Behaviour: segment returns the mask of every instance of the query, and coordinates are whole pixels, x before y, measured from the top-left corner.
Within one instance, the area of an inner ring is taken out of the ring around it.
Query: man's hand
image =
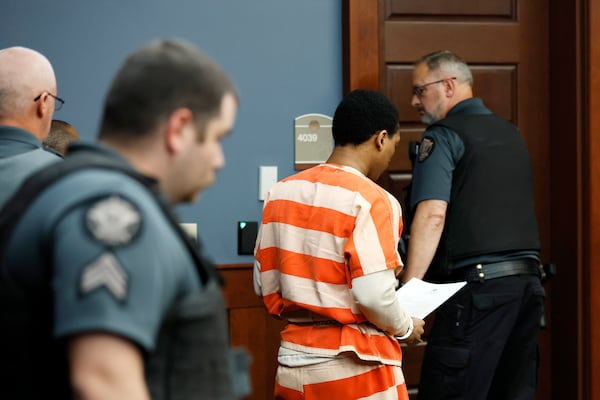
[[[425,322],[424,320],[418,318],[412,317],[413,325],[413,329],[412,334],[407,338],[399,341],[402,343],[412,343],[417,342],[421,340],[421,337],[424,332],[424,328]]]

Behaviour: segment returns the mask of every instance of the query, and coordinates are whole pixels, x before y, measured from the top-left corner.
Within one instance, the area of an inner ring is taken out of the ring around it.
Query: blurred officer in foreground
[[[24,47],[13,47],[0,50],[0,208],[29,174],[50,163],[61,160],[56,155],[43,149],[41,142],[48,134],[55,109],[60,109],[64,102],[57,96],[57,84],[53,69],[47,58],[38,52]]]
[[[192,244],[171,213],[169,203],[192,202],[200,191],[214,183],[216,171],[224,166],[221,141],[233,127],[239,102],[233,82],[216,63],[189,43],[183,41],[158,40],[132,53],[116,74],[105,100],[98,145],[72,144],[65,161],[31,177],[13,198],[0,218],[0,232],[11,231],[0,240],[1,267],[0,308],[0,361],[8,371],[3,371],[2,398],[7,398],[160,399],[231,399],[240,397],[233,392],[234,384],[244,379],[245,366],[233,365],[228,340],[226,313],[216,270]],[[241,369],[240,377],[231,376]]]

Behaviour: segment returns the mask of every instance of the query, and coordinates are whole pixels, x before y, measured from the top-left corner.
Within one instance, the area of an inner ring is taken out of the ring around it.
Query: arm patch
[[[91,205],[85,214],[85,227],[89,234],[96,240],[108,246],[116,246],[125,245],[131,243],[140,230],[142,219],[140,211],[132,202],[118,195],[102,198]]]
[[[435,145],[434,141],[430,138],[426,137],[421,142],[419,146],[418,161],[421,162],[425,161],[431,154],[433,152]]]

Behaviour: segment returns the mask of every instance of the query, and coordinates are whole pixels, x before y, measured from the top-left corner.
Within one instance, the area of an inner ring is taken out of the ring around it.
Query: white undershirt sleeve
[[[259,296],[262,296],[262,290],[260,274],[261,274],[260,264],[259,262],[255,260],[254,262],[253,275],[253,281],[254,289],[255,293]]]
[[[366,316],[368,320],[382,330],[395,336],[402,336],[411,330],[412,324],[412,319],[401,306],[397,299],[395,290],[396,280],[393,269],[386,270],[365,275],[352,280],[352,293],[360,311]]]

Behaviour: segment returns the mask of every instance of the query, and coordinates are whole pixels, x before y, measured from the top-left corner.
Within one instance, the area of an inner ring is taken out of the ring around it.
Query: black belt
[[[483,281],[503,277],[517,275],[532,275],[541,276],[539,262],[533,259],[519,259],[487,264],[478,264],[458,269],[452,273],[453,279],[463,280],[470,282]]]
[[[295,311],[286,313],[281,317],[287,320],[291,324],[303,326],[310,325],[318,326],[341,325],[338,321],[330,319],[322,315],[310,311],[308,310],[303,309]]]

